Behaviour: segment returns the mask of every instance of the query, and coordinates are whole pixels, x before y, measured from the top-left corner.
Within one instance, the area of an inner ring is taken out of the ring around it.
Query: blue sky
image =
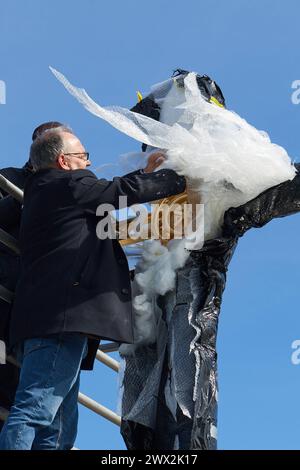
[[[6,83],[6,104],[0,107],[1,166],[21,166],[27,158],[32,130],[41,122],[53,119],[69,123],[90,152],[94,169],[103,163],[114,162],[121,153],[137,150],[140,145],[88,113],[66,92],[49,71],[49,64],[64,73],[74,84],[85,87],[91,96],[104,105],[117,104],[130,108],[136,101],[136,90],[147,91],[152,84],[168,78],[174,69],[179,67],[211,75],[221,86],[229,108],[234,110],[258,128],[266,130],[273,141],[285,147],[293,160],[300,161],[299,132],[300,105],[291,104],[292,82],[300,78],[299,25],[300,4],[297,0],[222,0],[151,1],[54,0],[45,3],[37,0],[0,0],[0,79]],[[265,229],[252,230],[241,240],[230,266],[220,322],[218,342],[219,364],[219,449],[299,449],[299,411],[300,367],[291,363],[291,342],[300,338],[299,319],[299,251],[300,215],[271,222]],[[123,449],[124,445],[116,426],[80,407],[79,431],[76,445],[81,449]],[[93,373],[83,373],[81,391],[115,410],[117,399],[117,375],[98,363]]]

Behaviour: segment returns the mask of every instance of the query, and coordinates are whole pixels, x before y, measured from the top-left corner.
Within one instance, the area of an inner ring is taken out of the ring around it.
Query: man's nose
[[[89,160],[86,161],[86,166],[90,166],[91,165],[91,161]]]

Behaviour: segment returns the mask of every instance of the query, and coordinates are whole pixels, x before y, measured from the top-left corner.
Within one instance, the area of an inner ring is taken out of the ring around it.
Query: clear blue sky
[[[49,2],[34,0],[0,0],[0,80],[5,81],[7,89],[7,104],[0,107],[1,166],[20,166],[26,161],[33,127],[44,121],[57,120],[69,123],[91,153],[94,167],[116,160],[119,154],[138,149],[140,145],[88,113],[66,92],[49,71],[48,64],[64,73],[74,84],[85,87],[91,96],[104,105],[117,104],[130,108],[136,101],[135,90],[147,91],[150,85],[169,77],[173,69],[180,67],[208,74],[220,84],[227,100],[227,105],[257,127],[268,131],[273,141],[284,146],[293,159],[300,161],[299,130],[300,107],[291,103],[292,81],[300,79],[299,24],[300,5],[298,0],[223,0],[150,1],[53,0]],[[221,316],[218,341],[219,363],[219,449],[300,449],[299,432],[300,410],[298,404],[300,385],[300,367],[291,363],[291,342],[300,338],[299,317],[300,254],[299,249],[300,215],[271,222],[265,229],[252,230],[241,240],[230,267]],[[124,445],[116,426],[80,407],[79,433],[76,445],[81,449],[123,449]],[[93,373],[83,372],[81,390],[108,407],[115,408],[117,399],[117,382],[115,373],[98,364]]]

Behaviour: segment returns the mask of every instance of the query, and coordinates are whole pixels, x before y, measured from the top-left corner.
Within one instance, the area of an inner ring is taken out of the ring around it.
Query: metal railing
[[[78,402],[82,405],[87,408],[118,426],[121,426],[121,417],[112,411],[86,395],[80,392],[79,391]],[[103,364],[118,373],[120,364],[106,353],[111,352],[118,351],[119,347],[119,343],[112,342],[106,344],[100,345],[95,358]],[[21,203],[23,202],[23,191],[4,177],[3,175],[0,175],[0,188],[9,194]],[[16,253],[19,253],[18,241],[8,234],[4,230],[0,229],[0,241],[6,246]],[[0,285],[0,298],[8,303],[12,303],[14,293],[5,288],[4,286]],[[0,420],[4,421],[7,417],[9,413],[5,408],[0,407]],[[18,367],[20,366],[13,357],[8,356],[6,361]]]
[[[0,173],[0,188],[15,198],[18,202],[23,203],[23,191],[17,186],[12,183],[2,175]]]

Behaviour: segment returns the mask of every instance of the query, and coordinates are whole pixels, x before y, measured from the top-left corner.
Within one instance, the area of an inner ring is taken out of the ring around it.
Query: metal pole
[[[121,426],[121,417],[107,408],[99,404],[99,403],[85,395],[80,392],[78,398],[78,402],[80,403],[94,412],[105,418],[118,426]]]
[[[98,350],[96,354],[96,357],[99,361],[107,366],[113,370],[117,372],[119,372],[120,366],[119,362],[112,358],[108,355],[103,352],[99,349]]]
[[[11,303],[13,299],[14,295],[14,293],[10,291],[6,288],[4,286],[0,285],[0,298],[8,303]]]
[[[13,237],[2,229],[0,227],[0,241],[9,248],[17,254],[20,254],[20,251],[18,241]]]
[[[23,191],[15,185],[12,183],[2,175],[0,175],[0,188],[4,190],[4,191],[8,193],[21,203],[23,203]]]

